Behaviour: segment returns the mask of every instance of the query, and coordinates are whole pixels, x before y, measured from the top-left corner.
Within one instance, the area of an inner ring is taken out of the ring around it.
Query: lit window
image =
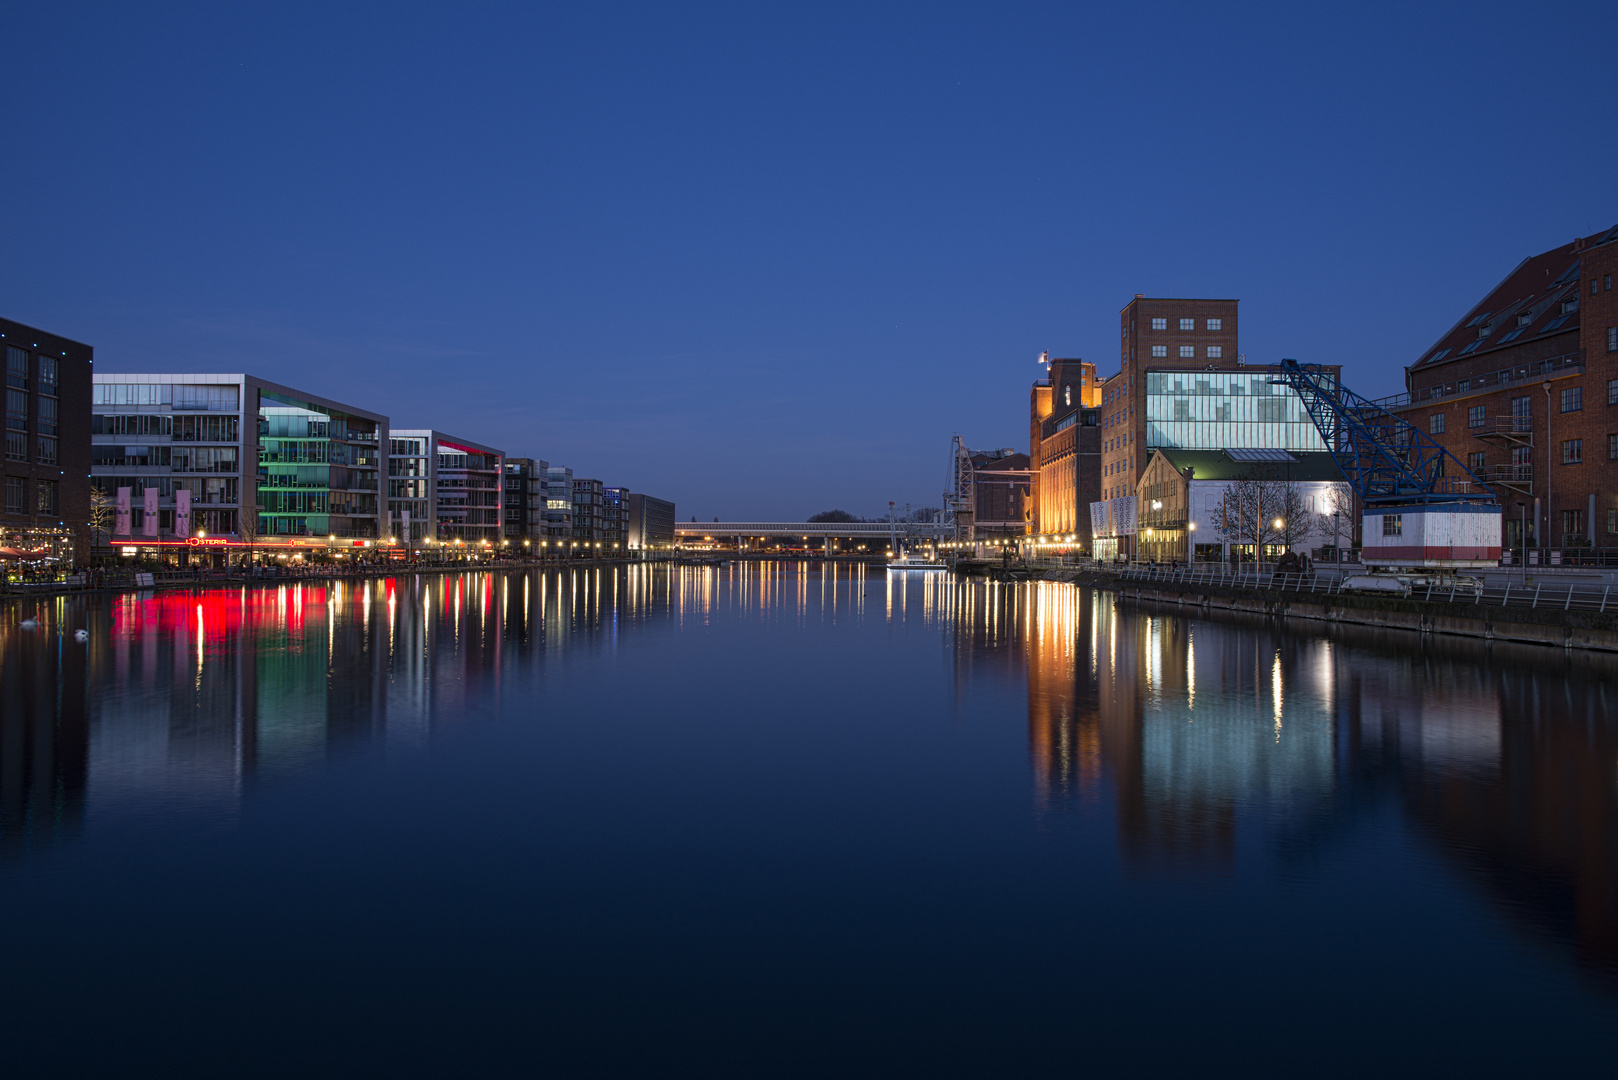
[[[1191,318],[1181,318],[1179,321],[1179,329],[1182,331],[1194,331],[1195,320]]]
[[[1157,345],[1159,346],[1152,346],[1151,353],[1153,357],[1167,357],[1167,346]]]
[[[1206,320],[1206,329],[1210,331],[1217,331],[1222,330],[1222,318],[1210,318]]]
[[[1179,356],[1182,358],[1194,358],[1195,354],[1195,346],[1183,345],[1179,347]]]
[[[1208,346],[1206,350],[1207,357],[1211,359],[1218,359],[1222,358],[1222,346]]]
[[[1582,463],[1582,439],[1570,439],[1562,441],[1562,464]]]
[[[1444,413],[1435,413],[1429,415],[1429,434],[1436,435],[1445,433],[1446,418]]]
[[[1166,330],[1167,326],[1167,318],[1153,318],[1151,321],[1151,328],[1154,330]]]
[[[1582,386],[1563,389],[1561,397],[1561,412],[1566,413],[1582,410]]]

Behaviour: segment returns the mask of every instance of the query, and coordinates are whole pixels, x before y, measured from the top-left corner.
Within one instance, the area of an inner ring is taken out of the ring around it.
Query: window
[[[1195,346],[1183,345],[1179,347],[1179,356],[1182,358],[1194,358],[1195,354]]]
[[[1446,417],[1444,413],[1434,413],[1429,415],[1429,434],[1436,435],[1445,433]]]
[[[1218,359],[1222,358],[1222,346],[1207,346],[1206,351],[1207,357],[1211,359]]]
[[[40,480],[37,484],[37,496],[36,509],[38,513],[56,514],[58,505],[58,481]]]
[[[1568,464],[1582,463],[1582,439],[1570,439],[1562,441],[1562,464]]]
[[[1072,406],[1072,399],[1071,384],[1064,384],[1064,406]]]
[[[58,401],[55,397],[42,397],[38,401],[38,433],[45,435],[57,435]]]
[[[1612,286],[1612,275],[1608,274],[1603,277],[1605,291],[1610,291]]]
[[[1618,404],[1618,379],[1610,379],[1607,384],[1607,401],[1608,405],[1613,405]]]
[[[1193,318],[1181,318],[1179,321],[1179,331],[1194,331],[1195,321]]]
[[[1167,318],[1153,318],[1151,321],[1151,329],[1156,330],[1166,330],[1167,326]]]
[[[1608,352],[1618,352],[1618,326],[1607,327],[1606,339]]]
[[[1590,282],[1590,295],[1595,296],[1598,291],[1598,279],[1592,278]]]
[[[28,427],[28,395],[26,391],[8,388],[6,392],[6,427],[10,430],[26,431]]]
[[[8,345],[6,350],[7,358],[6,382],[8,386],[26,389],[28,385],[29,354],[26,350]]]
[[[1608,456],[1609,460],[1618,460],[1618,433],[1608,435]]]
[[[10,460],[27,461],[27,437],[25,433],[8,431],[5,435],[5,457]]]
[[[1609,534],[1618,533],[1618,509],[1609,508],[1607,512],[1607,531]]]
[[[15,514],[26,513],[25,496],[26,489],[24,477],[7,477],[5,481],[5,512]]]
[[[1567,413],[1582,410],[1582,387],[1571,387],[1563,390],[1561,394],[1561,413]]]
[[[1167,346],[1159,345],[1151,347],[1151,353],[1153,357],[1167,357]]]
[[[1530,419],[1532,412],[1531,404],[1532,400],[1531,396],[1524,395],[1511,398],[1511,408],[1513,417],[1524,420]]]
[[[1584,533],[1583,510],[1563,510],[1562,515],[1562,524],[1563,542],[1583,538]]]
[[[1210,331],[1217,331],[1222,330],[1222,318],[1210,318],[1206,320],[1206,329]]]
[[[1396,514],[1384,514],[1382,520],[1382,536],[1402,536],[1402,515]]]
[[[1467,459],[1467,466],[1469,470],[1476,474],[1480,474],[1485,468],[1486,452],[1473,452],[1468,454]]]
[[[1481,405],[1473,406],[1468,408],[1468,425],[1469,429],[1477,429],[1486,426],[1486,407]]]
[[[58,465],[57,438],[41,436],[38,440],[38,463],[42,465]]]

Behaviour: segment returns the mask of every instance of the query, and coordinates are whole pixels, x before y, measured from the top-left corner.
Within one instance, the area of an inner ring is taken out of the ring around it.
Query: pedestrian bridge
[[[676,540],[692,541],[748,539],[786,540],[823,539],[827,538],[886,541],[893,532],[906,539],[953,539],[954,526],[936,523],[840,522],[811,523],[803,522],[677,522],[675,526]]]

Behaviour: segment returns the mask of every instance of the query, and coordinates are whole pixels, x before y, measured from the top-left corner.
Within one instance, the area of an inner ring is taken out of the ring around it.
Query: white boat
[[[889,570],[921,571],[942,571],[949,568],[943,563],[936,562],[917,556],[906,556],[889,561],[887,565]]]

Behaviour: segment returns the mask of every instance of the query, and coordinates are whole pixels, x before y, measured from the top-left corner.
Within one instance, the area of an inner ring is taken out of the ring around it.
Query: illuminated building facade
[[[1099,408],[1102,393],[1094,364],[1077,359],[1050,359],[1047,378],[1035,383],[1030,393],[1030,436],[1029,467],[1031,472],[1030,513],[1025,532],[1037,536],[1074,535],[1081,550],[1089,548],[1091,537],[1090,504],[1098,498],[1100,457]]]
[[[673,546],[675,533],[676,503],[639,493],[627,493],[624,523],[625,542],[631,550],[652,549],[667,550]]]
[[[384,535],[385,509],[379,497],[382,451],[388,444],[389,418],[246,374],[98,374],[94,377],[90,446],[92,482],[114,502],[111,541],[115,544],[196,536],[264,538],[301,536],[375,539]]]
[[[622,487],[603,487],[601,499],[601,521],[603,550],[623,550],[625,545],[624,524],[628,491]]]
[[[553,544],[560,540],[571,539],[573,524],[573,474],[569,467],[550,467],[545,472],[543,532],[547,542]]]
[[[390,447],[390,516],[396,529],[405,528],[404,512],[410,512],[410,536],[415,540],[461,541],[465,543],[498,545],[503,537],[504,453],[497,449],[432,429],[401,429],[394,432]],[[415,510],[424,500],[430,509],[431,530],[415,529]],[[392,497],[395,490],[402,492],[399,498]],[[425,498],[416,493],[425,490]]]
[[[90,346],[0,318],[0,348],[6,364],[4,452],[0,460],[0,547],[57,558],[69,562],[90,554],[90,408],[93,350]]]

